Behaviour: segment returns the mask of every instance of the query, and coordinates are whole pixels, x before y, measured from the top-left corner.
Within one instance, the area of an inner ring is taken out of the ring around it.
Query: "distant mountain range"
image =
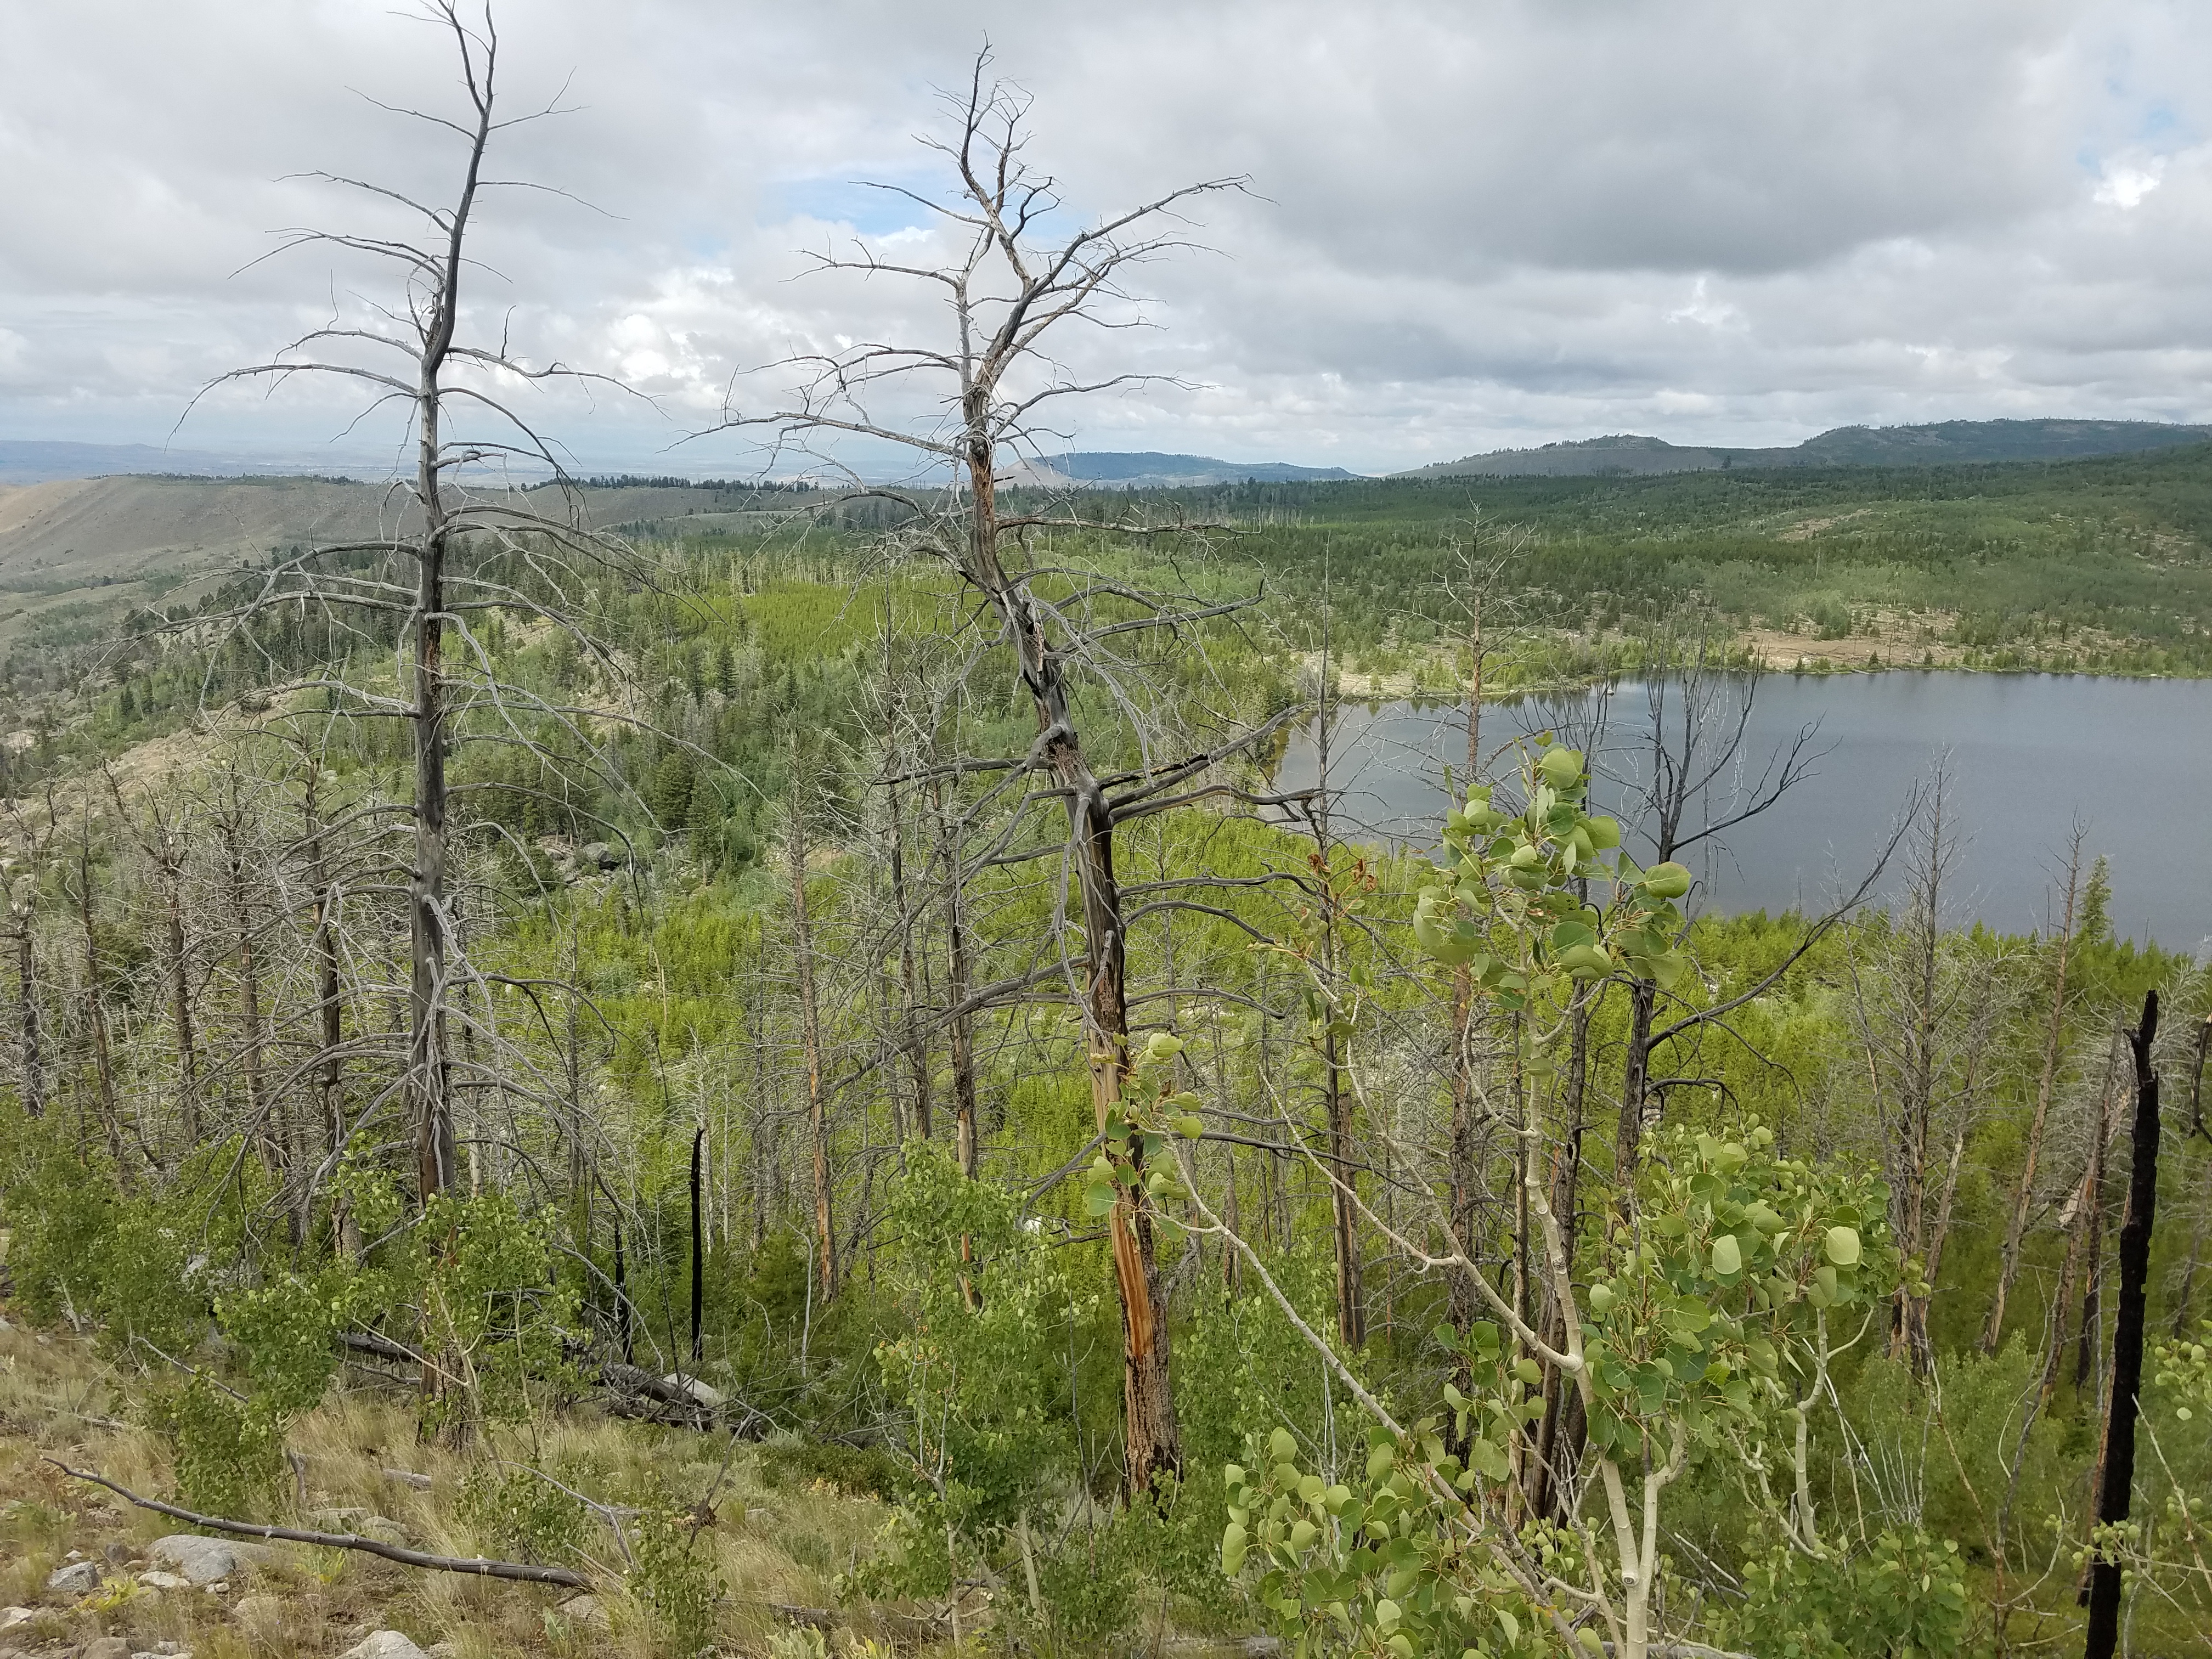
[[[2212,440],[2212,427],[2148,422],[2029,419],[1945,422],[1893,428],[1848,427],[1834,428],[1792,447],[1740,448],[1675,446],[1656,437],[1626,434],[1549,444],[1536,448],[1498,451],[1400,472],[1395,477],[1642,475],[1741,467],[1914,465],[2053,459],[2133,453]]]
[[[1121,453],[1079,452],[1042,458],[1017,469],[1017,482],[1038,487],[1095,489],[1139,489],[1200,486],[1255,481],[1268,482],[1347,480],[1361,476],[1340,468],[1303,466],[1283,462],[1240,463],[1202,456],[1145,452]]]
[[[64,441],[0,440],[0,484],[16,485],[120,475],[172,475],[212,477],[327,475],[358,463],[358,459],[314,458],[276,461],[137,444],[100,444]]]

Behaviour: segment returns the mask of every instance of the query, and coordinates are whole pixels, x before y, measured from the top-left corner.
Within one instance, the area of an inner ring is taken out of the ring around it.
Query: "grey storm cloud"
[[[927,258],[943,240],[905,198],[854,188],[872,177],[927,191],[939,177],[915,143],[987,40],[999,71],[1033,92],[1034,159],[1060,179],[1070,216],[1127,205],[1199,177],[1249,179],[1195,208],[1197,250],[1147,270],[1146,328],[1079,342],[1071,368],[1170,375],[1070,415],[1070,441],[1390,468],[1496,446],[1633,428],[1698,441],[1787,442],[1834,423],[2037,414],[2211,417],[2212,14],[2155,0],[1874,0],[1852,7],[1776,6],[1761,0],[1476,0],[1073,3],[514,0],[498,9],[507,109],[565,108],[506,135],[495,172],[560,190],[495,191],[483,228],[473,317],[529,353],[620,378],[651,398],[548,396],[544,417],[586,461],[711,468],[744,459],[727,437],[679,441],[714,421],[726,395],[766,399],[776,378],[744,370],[858,338],[926,337],[942,320],[927,293],[807,273],[807,256],[855,239]],[[311,247],[258,262],[288,226],[393,228],[392,211],[312,175],[340,173],[436,199],[451,191],[451,139],[378,105],[453,108],[452,63],[435,30],[378,0],[0,0],[0,435],[159,442],[204,380],[385,295],[380,273]],[[228,389],[198,404],[179,443],[291,453],[389,436],[335,387],[295,384],[274,396]]]

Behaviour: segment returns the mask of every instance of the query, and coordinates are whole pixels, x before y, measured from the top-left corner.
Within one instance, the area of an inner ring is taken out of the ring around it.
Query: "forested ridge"
[[[105,1638],[198,1653],[590,1653],[1150,1652],[1861,1656],[2202,1651],[2212,1619],[2212,1136],[2202,1114],[2212,979],[2194,958],[2113,937],[2094,836],[2051,848],[2051,927],[2013,938],[1969,923],[1948,778],[1902,778],[1887,855],[1822,915],[1709,915],[1689,863],[1749,817],[1788,823],[1808,750],[1747,744],[1765,629],[1856,664],[1918,630],[1979,665],[2202,671],[2202,452],[2008,467],[1571,480],[1248,485],[1108,496],[1005,487],[1042,400],[1085,391],[1046,368],[1039,331],[1107,303],[1226,179],[1194,185],[1052,243],[1017,91],[976,75],[949,106],[947,337],[794,361],[783,398],[726,409],[722,433],[803,451],[856,431],[912,452],[908,477],[761,492],[731,525],[594,525],[579,488],[480,489],[487,456],[556,457],[496,396],[530,373],[465,301],[474,181],[495,133],[492,37],[439,7],[464,72],[465,185],[388,238],[408,328],[365,341],[333,324],[299,352],[359,352],[415,421],[405,522],[375,539],[288,547],[104,638],[19,642],[9,684],[40,716],[9,754],[0,935],[0,1644],[52,1654]],[[1330,733],[1378,676],[1465,705],[1453,806],[1419,847],[1370,845],[1331,788]],[[1656,715],[1628,750],[1600,723],[1521,738],[1498,704],[1522,689],[1637,670]],[[869,411],[854,388],[934,374],[926,419]],[[1273,763],[1301,724],[1322,757],[1316,787],[1285,792]],[[2113,799],[2151,808],[2156,778],[2112,778]]]

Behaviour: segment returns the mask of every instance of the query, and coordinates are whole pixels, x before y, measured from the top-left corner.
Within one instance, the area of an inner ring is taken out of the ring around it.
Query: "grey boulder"
[[[193,1586],[205,1586],[232,1577],[242,1565],[258,1564],[271,1558],[273,1553],[266,1547],[191,1534],[173,1534],[156,1540],[148,1552],[152,1561],[173,1569]]]
[[[428,1659],[423,1650],[403,1633],[382,1629],[374,1632],[341,1656],[341,1659]]]
[[[48,1577],[46,1587],[48,1592],[73,1597],[88,1595],[98,1589],[101,1581],[100,1569],[94,1562],[79,1561],[57,1569]]]

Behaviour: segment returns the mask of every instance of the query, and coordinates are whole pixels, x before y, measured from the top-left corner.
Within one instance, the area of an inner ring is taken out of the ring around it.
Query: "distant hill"
[[[368,539],[397,534],[405,502],[404,491],[387,484],[291,477],[216,477],[123,475],[0,488],[0,591],[32,584],[43,590],[137,579],[150,572],[192,573],[263,558],[276,546],[310,542]],[[587,521],[603,527],[644,523],[720,529],[768,507],[787,506],[787,497],[765,500],[750,486],[624,479],[578,491]],[[509,498],[532,513],[565,512],[566,504],[532,492]],[[498,501],[496,493],[482,491],[474,500]]]
[[[20,485],[130,474],[229,477],[340,472],[347,469],[339,461],[329,459],[295,459],[283,463],[196,451],[171,449],[141,444],[99,444],[50,441],[0,440],[0,484]]]
[[[1392,475],[1408,477],[1465,476],[1631,476],[1741,467],[1921,465],[2053,459],[2133,453],[2212,440],[2212,427],[2146,422],[2039,419],[1945,422],[1893,428],[1848,427],[1832,429],[1795,447],[1741,448],[1675,446],[1655,436],[1618,434],[1472,456]]]
[[[1243,463],[1188,454],[1091,452],[1047,457],[1018,468],[1016,481],[1040,487],[1105,489],[1141,489],[1234,483],[1251,480],[1267,482],[1344,480],[1360,476],[1336,467],[1317,468],[1280,462]]]

